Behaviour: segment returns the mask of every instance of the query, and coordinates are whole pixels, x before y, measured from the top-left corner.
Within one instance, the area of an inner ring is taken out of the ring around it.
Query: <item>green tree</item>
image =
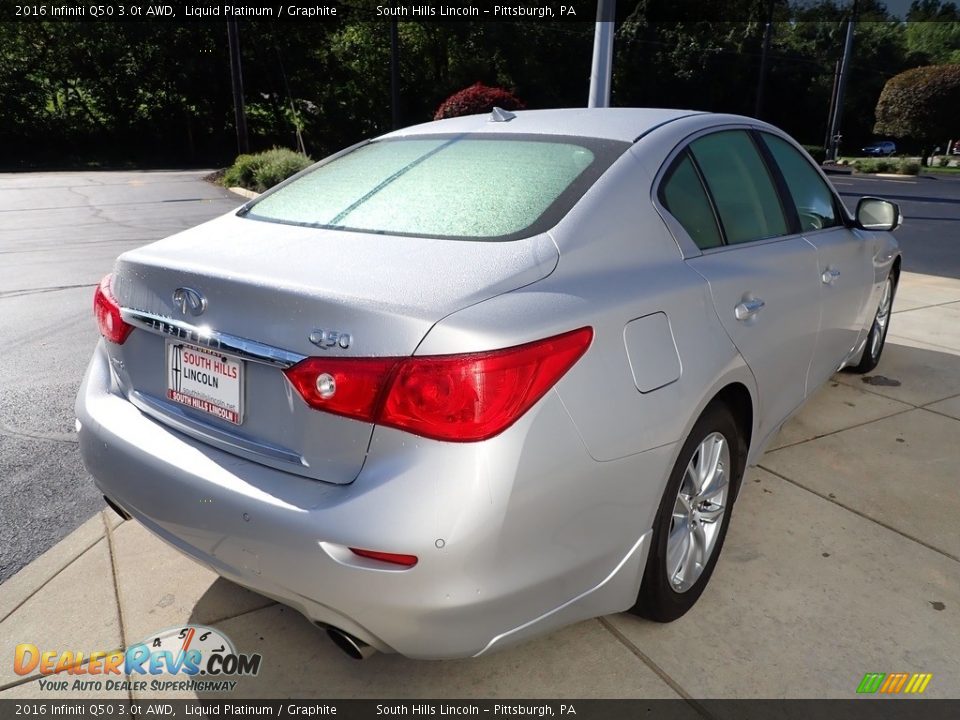
[[[891,78],[884,87],[877,104],[875,132],[899,138],[913,139],[923,143],[922,164],[926,164],[929,148],[935,144],[942,143],[957,132],[957,124],[960,117],[960,64],[919,67],[906,71]]]
[[[954,2],[948,2],[944,3],[939,0],[913,0],[908,10],[906,18],[908,22],[941,21],[951,21],[960,20],[960,12]]]
[[[917,56],[916,59],[928,64],[951,64],[960,63],[960,21],[924,21],[922,22],[908,22],[906,28],[906,43],[910,52]]]

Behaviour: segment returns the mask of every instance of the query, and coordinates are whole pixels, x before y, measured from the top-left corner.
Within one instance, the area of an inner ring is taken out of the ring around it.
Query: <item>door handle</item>
[[[840,271],[833,269],[827,269],[822,273],[821,277],[822,283],[828,285],[832,285],[840,275]]]
[[[765,306],[765,302],[758,298],[746,299],[742,301],[735,306],[735,316],[738,321],[745,321],[757,315]]]

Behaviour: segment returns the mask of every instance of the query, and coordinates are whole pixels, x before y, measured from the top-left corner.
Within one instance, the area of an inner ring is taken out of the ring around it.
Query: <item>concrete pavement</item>
[[[16,677],[9,661],[18,642],[59,649],[111,650],[139,640],[160,629],[187,623],[209,624],[225,632],[242,652],[261,652],[265,662],[260,676],[241,680],[237,697],[623,697],[627,698],[716,697],[852,697],[865,672],[932,672],[925,697],[960,698],[960,556],[958,472],[960,462],[960,280],[904,272],[883,359],[871,375],[838,374],[787,425],[758,468],[750,469],[715,576],[696,608],[678,622],[662,626],[624,614],[583,622],[519,647],[476,660],[421,662],[380,654],[360,664],[348,659],[298,613],[221,579],[180,556],[133,522],[124,522],[106,509],[2,585],[0,593],[0,659],[0,698],[82,697],[84,693],[40,691],[39,676]],[[128,697],[122,691],[86,693],[98,697]]]

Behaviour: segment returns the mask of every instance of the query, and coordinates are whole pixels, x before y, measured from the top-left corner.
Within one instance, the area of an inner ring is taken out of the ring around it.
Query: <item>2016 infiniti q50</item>
[[[900,252],[891,234],[901,220],[895,204],[865,197],[852,218],[822,173],[796,143],[774,127],[744,117],[655,109],[536,110],[450,119],[397,131],[328,158],[226,216],[121,256],[96,292],[95,311],[102,335],[77,400],[81,448],[86,465],[110,503],[189,556],[232,580],[295,607],[357,656],[371,648],[430,658],[480,655],[580,619],[631,609],[659,622],[678,618],[699,599],[717,562],[742,478],[786,419],[840,367],[869,371],[881,356],[900,267]]]

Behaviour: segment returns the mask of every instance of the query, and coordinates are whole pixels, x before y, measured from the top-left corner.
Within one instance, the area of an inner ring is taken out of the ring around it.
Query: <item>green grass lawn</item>
[[[950,167],[927,167],[922,169],[921,174],[937,174],[956,175],[960,175],[960,167],[956,166]]]

